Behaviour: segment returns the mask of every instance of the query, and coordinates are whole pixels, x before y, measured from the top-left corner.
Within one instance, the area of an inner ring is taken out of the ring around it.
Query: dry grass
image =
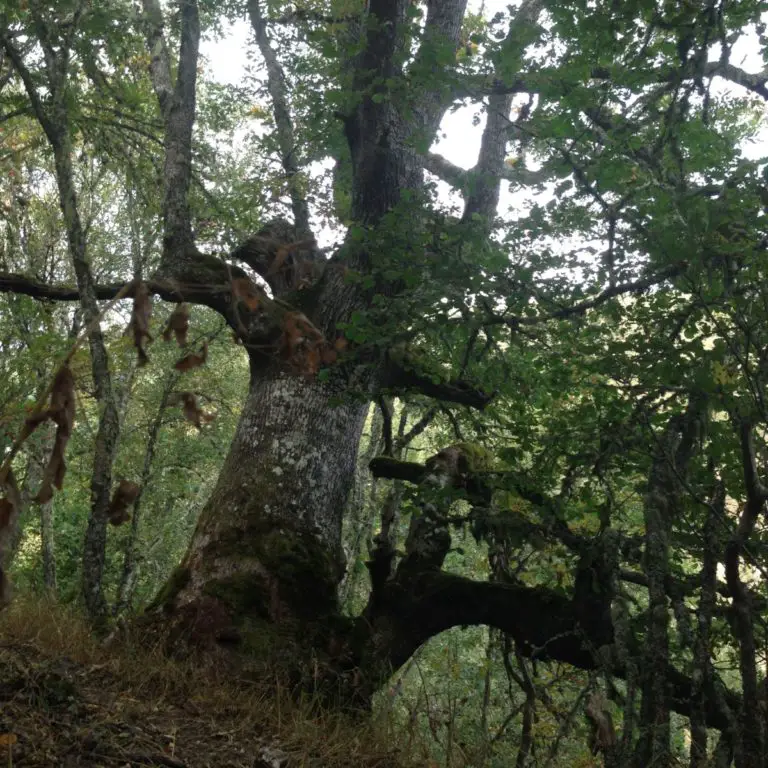
[[[78,615],[50,602],[18,602],[0,614],[0,742],[16,739],[12,746],[0,744],[0,765],[20,766],[169,766],[173,768],[267,768],[310,766],[378,768],[402,766],[391,747],[366,719],[355,720],[322,710],[315,702],[296,703],[275,680],[248,681],[236,678],[211,664],[174,661],[125,640],[108,648],[96,641]]]

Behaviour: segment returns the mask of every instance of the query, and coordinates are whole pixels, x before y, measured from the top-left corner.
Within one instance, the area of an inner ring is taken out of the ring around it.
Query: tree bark
[[[357,449],[368,406],[356,399],[337,404],[332,386],[273,370],[254,372],[241,419],[212,497],[203,510],[185,558],[168,586],[156,599],[156,608],[173,614],[171,643],[184,634],[199,643],[237,638],[245,641],[249,626],[269,624],[319,627],[325,619],[338,614],[337,587],[343,573],[341,538],[342,514],[354,474]]]
[[[90,329],[88,334],[92,372],[96,390],[96,398],[102,406],[94,449],[94,456],[91,480],[91,510],[86,531],[83,554],[83,595],[88,614],[95,623],[102,624],[106,617],[106,602],[104,598],[102,582],[105,558],[107,517],[112,481],[112,468],[118,445],[120,424],[118,409],[113,390],[107,353],[99,321],[99,314],[90,266],[86,253],[86,239],[79,217],[71,158],[71,147],[66,129],[56,131],[56,140],[52,139],[61,206],[67,227],[70,251],[80,292],[85,322]]]
[[[361,555],[366,542],[371,538],[376,511],[375,482],[370,480],[368,465],[377,453],[382,437],[382,415],[379,408],[375,408],[371,416],[370,435],[367,447],[358,457],[352,488],[348,496],[347,507],[343,519],[352,529],[349,536],[347,569],[339,587],[339,595],[342,606],[346,604],[351,594],[353,594],[357,583],[355,566]]]
[[[692,697],[690,723],[691,736],[690,759],[690,768],[706,768],[708,763],[707,752],[708,737],[706,723],[704,693],[705,685],[712,675],[711,640],[711,627],[714,609],[716,604],[716,587],[717,567],[720,551],[717,536],[717,524],[725,515],[725,489],[722,483],[718,481],[710,505],[704,526],[703,537],[704,544],[701,573],[701,594],[699,602],[698,625],[693,650]]]
[[[752,432],[753,426],[748,420],[735,416],[734,420],[741,444],[744,479],[747,500],[741,513],[736,531],[725,548],[725,570],[727,583],[733,596],[733,626],[738,645],[743,701],[739,719],[739,737],[734,743],[737,768],[764,768],[764,746],[761,716],[760,692],[758,686],[757,651],[751,597],[741,577],[740,568],[742,557],[746,554],[748,542],[766,502],[766,490],[760,483]]]

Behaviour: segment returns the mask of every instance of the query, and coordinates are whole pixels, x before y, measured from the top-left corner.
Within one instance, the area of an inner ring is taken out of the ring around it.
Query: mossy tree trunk
[[[342,516],[354,476],[357,449],[368,407],[360,400],[337,404],[331,386],[274,370],[254,373],[240,423],[214,492],[202,512],[187,553],[176,575],[158,601],[158,607],[177,618],[174,637],[213,641],[238,638],[246,641],[249,629],[262,627],[264,623],[293,626],[319,624],[337,613],[337,587],[344,570],[341,541]]]

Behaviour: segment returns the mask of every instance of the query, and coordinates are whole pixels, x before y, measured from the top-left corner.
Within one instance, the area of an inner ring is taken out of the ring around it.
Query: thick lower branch
[[[451,402],[475,408],[481,410],[487,406],[494,397],[496,393],[487,393],[462,380],[444,381],[437,381],[428,373],[419,371],[412,363],[410,359],[404,364],[390,354],[382,383],[383,388],[391,389],[416,391],[443,402]]]
[[[493,582],[479,582],[438,571],[426,571],[408,581],[407,585],[390,582],[378,606],[381,612],[378,621],[392,627],[388,648],[390,668],[397,669],[405,663],[421,644],[442,632],[456,626],[484,625],[501,630],[512,637],[525,657],[563,662],[584,670],[600,669],[601,660],[579,623],[579,610],[576,602],[545,588]],[[668,707],[685,716],[691,715],[691,679],[669,665],[665,674]],[[722,699],[710,689],[705,695],[706,722],[709,726],[723,730],[729,727],[728,715],[717,703]],[[731,710],[738,711],[741,702],[736,694],[727,693],[725,702]],[[619,662],[611,663],[611,671],[620,678],[626,673]],[[605,631],[612,632],[612,627],[604,627]]]
[[[184,301],[204,305],[225,314],[228,306],[228,300],[231,295],[231,278],[248,277],[243,270],[215,260],[218,264],[218,274],[214,281],[189,282],[171,279],[149,280],[146,285],[150,293],[170,302]],[[81,290],[75,285],[53,285],[18,273],[0,272],[0,293],[12,293],[29,296],[38,300],[70,302],[81,301]],[[95,285],[93,289],[96,299],[101,301],[113,299],[124,290],[131,280]],[[127,298],[133,298],[134,287],[123,294]]]

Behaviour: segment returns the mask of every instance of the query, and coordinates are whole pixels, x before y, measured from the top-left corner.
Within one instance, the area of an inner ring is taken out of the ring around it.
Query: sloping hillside
[[[355,722],[337,715],[329,716],[311,703],[295,704],[274,680],[256,682],[234,679],[215,669],[192,661],[176,662],[123,642],[106,647],[95,642],[79,618],[45,603],[16,604],[0,615],[0,764],[12,766],[121,766],[165,766],[171,768],[281,768],[291,766],[392,767],[403,764],[365,722]]]

